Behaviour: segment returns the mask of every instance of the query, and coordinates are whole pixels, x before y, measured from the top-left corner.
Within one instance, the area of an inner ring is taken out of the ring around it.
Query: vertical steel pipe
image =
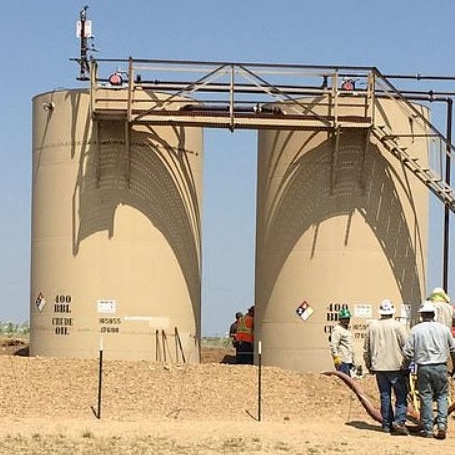
[[[450,188],[451,174],[451,148],[450,144],[452,143],[452,122],[453,102],[453,98],[447,98],[447,114],[446,137],[447,139],[445,169],[445,182]],[[444,224],[443,247],[443,286],[445,290],[448,290],[448,272],[449,254],[450,232],[450,212],[449,207],[445,204],[444,215]]]

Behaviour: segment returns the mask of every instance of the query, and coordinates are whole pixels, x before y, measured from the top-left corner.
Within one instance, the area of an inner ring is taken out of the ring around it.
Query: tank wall
[[[426,286],[428,223],[428,189],[409,172],[365,129],[344,128],[338,137],[328,131],[263,131],[259,132],[256,261],[256,339],[262,341],[262,360],[264,364],[304,371],[319,371],[333,368],[329,347],[330,331],[337,322],[337,313],[344,305],[352,312],[351,328],[354,334],[357,364],[363,363],[362,354],[363,341],[368,322],[378,317],[377,309],[382,299],[389,298],[394,302],[403,323],[409,323],[409,309],[417,306],[425,296]],[[419,159],[423,167],[428,161],[428,144],[417,136],[424,131],[410,121],[397,102],[382,99],[377,106],[377,124],[387,124],[394,132],[416,134],[407,139],[408,152]],[[302,319],[295,311],[304,301],[306,310]]]
[[[181,361],[183,352],[188,362],[199,362],[201,278],[200,242],[202,182],[202,129],[133,126],[130,139],[131,147],[128,153],[124,121],[90,121],[89,92],[74,90],[46,93],[33,99],[33,179],[31,299],[31,354],[64,357],[96,357],[101,343],[107,358]],[[109,96],[125,97],[123,90],[109,91]],[[52,110],[42,109],[45,102],[55,103]],[[143,91],[144,101],[150,96]]]

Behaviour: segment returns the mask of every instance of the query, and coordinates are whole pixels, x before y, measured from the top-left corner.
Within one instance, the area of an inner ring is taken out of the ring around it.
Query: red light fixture
[[[116,72],[109,76],[109,83],[113,86],[120,86],[123,84],[123,80],[120,73]]]
[[[342,82],[341,87],[342,90],[351,91],[355,90],[355,81],[351,79],[346,79]]]

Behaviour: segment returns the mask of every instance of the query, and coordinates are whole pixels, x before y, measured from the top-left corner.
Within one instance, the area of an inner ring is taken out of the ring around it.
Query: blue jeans
[[[447,373],[447,368],[446,364],[435,364],[431,365],[419,365],[417,373],[417,383],[420,399],[421,410],[420,417],[423,428],[426,433],[433,433],[433,400],[436,400],[437,406],[437,413],[436,422],[438,427],[445,430],[447,426],[448,400],[449,392],[449,385]]]
[[[390,430],[394,422],[395,422],[401,425],[406,422],[407,404],[407,385],[405,377],[401,371],[376,371],[376,377],[377,385],[380,393],[380,397],[382,422],[382,427],[385,429]],[[395,395],[395,412],[393,411],[392,404],[392,389]]]
[[[254,364],[254,348],[253,343],[245,342],[246,341],[242,341],[238,343],[236,351],[236,363],[239,364]]]
[[[351,376],[351,369],[352,365],[351,363],[347,363],[343,362],[335,368],[337,369],[336,370],[346,374],[346,375]]]

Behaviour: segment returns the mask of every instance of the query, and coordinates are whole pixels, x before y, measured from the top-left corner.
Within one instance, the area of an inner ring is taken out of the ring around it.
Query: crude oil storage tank
[[[40,94],[33,99],[32,259],[31,268],[31,355],[90,358],[96,357],[101,346],[108,359],[199,362],[201,282],[201,258],[200,245],[202,181],[202,129],[170,126],[129,125],[121,111],[126,94],[124,89],[99,88],[97,94],[110,102],[110,118],[93,121],[91,115],[91,98],[88,90],[63,90]],[[137,88],[135,94],[146,110],[161,95]]]
[[[401,100],[376,98],[374,102],[374,122],[371,128],[357,127],[349,118],[357,101],[352,97],[350,107],[339,106],[336,114],[348,120],[335,129],[265,130],[259,132],[258,160],[256,281],[256,338],[262,341],[262,360],[264,365],[272,365],[307,372],[333,368],[329,347],[329,337],[341,308],[348,308],[352,315],[351,324],[358,363],[362,364],[362,345],[368,322],[378,317],[377,309],[383,299],[392,299],[397,309],[396,315],[406,324],[415,316],[415,309],[425,296],[426,284],[429,195],[427,188],[395,157],[391,146],[380,138],[400,136],[399,145],[424,166],[428,161],[428,141],[425,124],[416,120]],[[322,96],[311,103],[315,113],[326,101]],[[414,104],[414,108],[425,118],[428,114],[425,108]],[[279,108],[285,113],[288,108],[284,103]]]

